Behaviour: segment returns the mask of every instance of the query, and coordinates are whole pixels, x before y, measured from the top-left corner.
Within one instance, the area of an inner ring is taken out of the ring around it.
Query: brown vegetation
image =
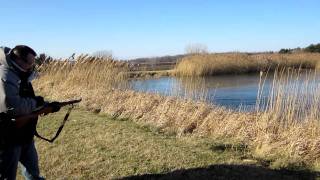
[[[276,54],[251,54],[253,55],[242,53],[227,53],[225,54],[198,54],[185,57],[180,60],[175,69],[177,75],[182,76],[202,76],[222,74],[231,74],[246,73],[263,71],[276,69],[278,67],[291,67],[298,68],[296,67],[309,68],[318,68],[320,59],[320,53],[304,53],[282,54],[274,53]]]
[[[231,138],[244,143],[248,145],[256,158],[268,159],[277,167],[285,167],[296,164],[317,167],[319,162],[320,154],[320,128],[318,120],[319,116],[317,103],[320,95],[320,87],[314,87],[314,101],[310,101],[306,98],[300,98],[298,93],[293,95],[288,99],[285,95],[286,90],[282,88],[284,84],[289,82],[293,76],[291,70],[283,70],[276,74],[271,98],[266,102],[268,108],[262,112],[237,112],[222,107],[214,106],[199,102],[194,102],[173,97],[165,97],[155,94],[140,93],[128,90],[112,89],[125,79],[122,73],[125,69],[125,64],[113,61],[99,61],[88,58],[80,57],[74,65],[66,62],[54,62],[41,68],[41,76],[35,83],[37,90],[51,98],[59,100],[67,98],[82,97],[83,101],[82,106],[96,112],[106,113],[116,117],[129,118],[140,124],[155,126],[161,131],[179,136],[191,135],[218,138]],[[297,106],[301,104],[309,105],[308,111],[305,111],[306,106]],[[315,59],[318,55],[310,54]],[[238,57],[249,57],[243,54]],[[250,60],[246,59],[250,67]],[[239,55],[231,55],[232,58]],[[289,62],[295,64],[293,60]]]
[[[85,91],[85,90],[100,89],[109,89],[121,85],[121,81],[123,83],[127,76],[128,66],[126,63],[110,59],[106,59],[94,57],[90,57],[86,55],[78,57],[75,61],[62,60],[58,61],[51,61],[47,63],[43,64],[37,67],[40,77],[45,80],[41,82],[44,87],[50,88],[58,85],[60,88],[64,88],[67,90],[74,88]]]

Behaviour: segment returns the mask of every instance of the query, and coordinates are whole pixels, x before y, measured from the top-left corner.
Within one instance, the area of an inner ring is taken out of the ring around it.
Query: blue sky
[[[32,47],[38,52],[44,52],[55,57],[67,57],[74,53],[90,53],[101,50],[111,50],[117,58],[131,58],[179,54],[184,53],[187,44],[199,43],[207,45],[209,51],[214,52],[237,51],[276,51],[282,48],[304,47],[312,43],[320,43],[320,1],[316,0],[230,0],[219,1],[209,0],[126,0],[103,1],[93,0],[88,1],[62,0],[51,1],[47,0],[0,0],[1,23],[0,30],[0,45],[13,46],[17,44],[26,44]]]

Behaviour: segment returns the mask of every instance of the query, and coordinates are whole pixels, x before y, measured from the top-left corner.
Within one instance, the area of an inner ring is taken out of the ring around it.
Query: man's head
[[[9,55],[12,60],[20,66],[20,67],[26,71],[29,71],[33,69],[35,61],[36,53],[33,49],[27,46],[23,45],[18,45],[12,49]]]

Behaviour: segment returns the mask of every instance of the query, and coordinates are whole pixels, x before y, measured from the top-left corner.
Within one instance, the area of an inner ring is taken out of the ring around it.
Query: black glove
[[[52,107],[53,114],[55,112],[58,112],[60,109],[61,108],[60,103],[55,101],[56,102],[52,102],[47,105],[50,107]]]
[[[45,103],[44,98],[40,96],[35,96],[34,98],[36,101],[36,107],[39,107],[44,105]]]

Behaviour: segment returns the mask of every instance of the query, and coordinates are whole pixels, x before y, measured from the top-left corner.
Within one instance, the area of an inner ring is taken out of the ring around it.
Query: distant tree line
[[[208,49],[207,45],[200,43],[192,43],[194,44],[190,44],[185,47],[185,50],[186,54],[206,54],[208,53]]]
[[[304,49],[306,50],[304,51],[311,52],[316,52],[320,53],[320,43],[316,44],[314,44],[316,45],[312,44]]]
[[[307,52],[316,53],[320,53],[320,43],[316,44],[312,44],[308,46],[305,48],[300,48],[300,47],[292,49],[286,49],[284,48],[279,51],[280,54],[285,54],[297,52]]]
[[[52,57],[47,55],[43,53],[41,54],[40,55],[36,57],[35,62],[35,64],[39,66],[43,64],[49,63],[49,62],[53,61],[53,58]]]
[[[156,63],[171,62],[175,63],[177,60],[182,58],[186,56],[184,55],[176,55],[174,56],[166,56],[156,57],[140,58],[132,59],[130,61],[129,59],[130,63],[135,64],[152,63]]]

